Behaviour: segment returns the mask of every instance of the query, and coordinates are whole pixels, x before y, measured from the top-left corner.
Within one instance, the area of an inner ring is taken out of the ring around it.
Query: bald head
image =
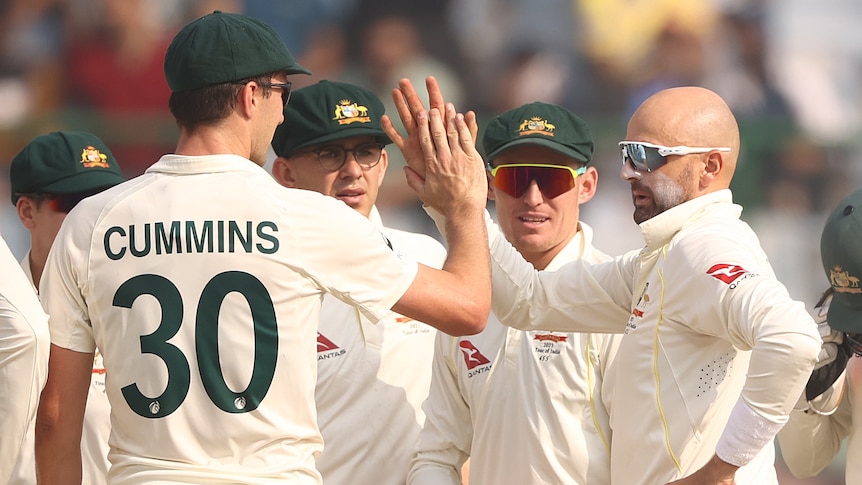
[[[723,166],[706,192],[728,188],[734,172],[739,152],[739,129],[735,117],[723,99],[710,90],[699,87],[678,87],[663,90],[651,96],[640,105],[631,118],[628,125],[626,139],[668,146],[684,145],[694,147],[731,147],[731,152],[715,152],[722,158]]]

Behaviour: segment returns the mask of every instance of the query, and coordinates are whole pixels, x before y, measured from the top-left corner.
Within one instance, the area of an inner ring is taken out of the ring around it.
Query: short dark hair
[[[173,92],[169,100],[169,108],[179,126],[189,128],[201,125],[213,124],[227,117],[236,106],[238,92],[249,82],[254,81],[260,86],[264,97],[269,97],[273,91],[270,85],[273,73],[269,73],[233,82],[213,85],[185,91]]]

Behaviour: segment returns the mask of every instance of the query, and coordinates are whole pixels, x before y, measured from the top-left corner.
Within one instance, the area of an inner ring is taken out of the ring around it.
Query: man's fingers
[[[475,112],[471,110],[466,113],[464,117],[470,132],[472,139],[474,143],[478,138],[478,133],[479,129],[477,120]]]
[[[441,113],[445,111],[445,102],[443,96],[436,79],[433,75],[426,78],[426,87],[429,98],[429,108],[437,108]]]
[[[414,170],[408,166],[404,166],[404,171],[406,179],[407,184],[422,198],[424,191],[425,179],[421,176]]]
[[[396,88],[392,92],[392,98],[399,116],[405,129],[410,133],[411,128],[415,126],[415,119],[408,106],[403,93],[401,90]]]
[[[446,127],[443,120],[443,116],[438,109],[431,109],[429,119],[430,132],[436,151],[436,159],[441,164],[451,159],[451,152],[449,144],[449,139]],[[434,159],[426,157],[431,163]],[[426,169],[429,168],[429,164],[426,164]]]
[[[400,90],[407,104],[408,109],[414,116],[421,111],[425,111],[423,104],[409,79],[403,78],[399,82]]]
[[[421,176],[424,177],[427,169],[432,166],[437,156],[437,152],[428,119],[428,115],[425,111],[420,111],[416,113],[417,127],[417,133],[424,163],[424,167],[415,167],[412,165],[409,166]]]
[[[384,114],[381,118],[381,127],[386,134],[393,142],[399,149],[403,151],[405,143],[404,139],[395,127],[388,115]]]

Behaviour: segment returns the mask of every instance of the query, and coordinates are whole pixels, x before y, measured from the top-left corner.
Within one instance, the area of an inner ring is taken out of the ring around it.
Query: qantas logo
[[[469,340],[463,340],[459,342],[460,349],[464,357],[466,366],[468,370],[471,370],[478,366],[491,363]]]
[[[326,337],[318,332],[317,337],[317,349],[318,353],[323,352],[331,351],[339,349],[339,347]]]
[[[715,278],[720,280],[729,285],[742,276],[749,272],[739,265],[721,263],[723,264],[715,264],[707,270],[707,273]]]

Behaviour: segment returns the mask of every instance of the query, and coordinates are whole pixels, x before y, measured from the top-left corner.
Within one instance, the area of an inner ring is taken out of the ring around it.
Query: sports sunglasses
[[[563,165],[535,164],[525,164],[504,164],[491,168],[491,173],[495,186],[507,194],[517,198],[522,196],[534,179],[545,197],[553,199],[575,187],[575,179],[586,171],[586,166],[576,169]]]
[[[628,161],[635,170],[639,172],[650,172],[664,166],[668,161],[666,157],[673,155],[683,155],[703,153],[707,153],[713,151],[727,152],[731,151],[731,147],[700,147],[678,146],[670,147],[642,142],[628,141],[622,141],[618,143],[621,148],[623,166]]]

